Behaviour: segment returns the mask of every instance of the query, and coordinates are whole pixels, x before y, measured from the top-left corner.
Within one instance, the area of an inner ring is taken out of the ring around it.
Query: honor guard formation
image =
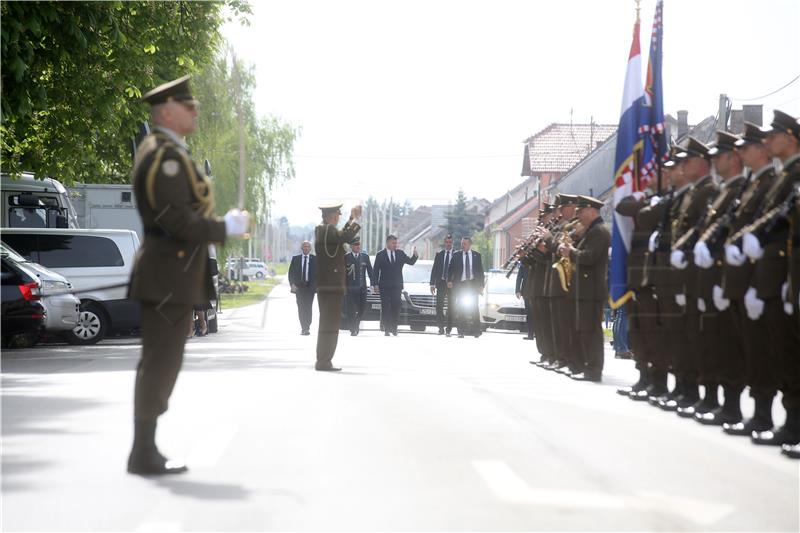
[[[662,195],[638,192],[618,202],[615,211],[634,220],[634,231],[627,263],[629,295],[626,305],[631,344],[640,380],[617,393],[702,424],[720,426],[727,435],[749,437],[754,444],[780,446],[784,455],[800,459],[800,252],[800,126],[797,119],[777,110],[769,129],[747,122],[741,136],[718,130],[715,144],[707,146],[691,137],[672,149],[661,175],[670,188]],[[602,203],[593,198],[560,194],[541,210],[538,227],[509,260],[507,266],[517,259],[528,271],[523,293],[532,311],[536,344],[541,358],[531,364],[583,381],[600,381],[603,367],[601,316],[607,293],[608,232],[597,212]],[[775,428],[771,408],[779,390],[786,413],[785,424]],[[740,400],[746,387],[756,406],[753,417],[743,418]],[[675,385],[667,387],[670,373]]]

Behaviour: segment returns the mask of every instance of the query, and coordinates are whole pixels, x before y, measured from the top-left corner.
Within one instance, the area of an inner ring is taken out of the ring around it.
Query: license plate
[[[420,310],[420,314],[425,315],[434,315],[436,314],[436,310],[435,309],[425,308],[421,308]]]
[[[373,303],[371,306],[372,309],[375,310],[380,310],[381,308],[381,304],[377,303]]]
[[[505,319],[508,321],[517,322],[525,322],[527,318],[523,315],[505,315]]]

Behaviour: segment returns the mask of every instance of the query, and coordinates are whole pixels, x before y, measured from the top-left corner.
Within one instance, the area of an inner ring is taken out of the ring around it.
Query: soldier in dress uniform
[[[730,435],[750,436],[753,431],[765,431],[772,427],[772,404],[777,392],[777,388],[769,357],[765,357],[765,350],[769,349],[770,341],[766,321],[763,315],[754,319],[748,316],[745,304],[745,296],[749,287],[758,285],[755,275],[756,264],[746,259],[737,248],[738,255],[734,257],[728,253],[731,245],[724,246],[726,240],[754,221],[762,209],[765,195],[774,182],[776,174],[771,158],[762,142],[765,136],[758,125],[746,121],[744,132],[735,144],[745,166],[752,170],[749,180],[727,230],[717,228],[718,222],[712,225],[701,238],[696,248],[696,261],[704,252],[703,247],[709,248],[708,254],[717,257],[721,254],[724,258],[722,280],[722,303],[729,301],[736,327],[724,334],[734,336],[740,342],[744,358],[741,362],[730,357],[721,377],[725,387],[725,410],[728,417],[739,415],[740,420],[732,422],[723,421],[723,430]],[[749,393],[755,404],[754,416],[746,420],[741,420],[740,399],[735,393],[736,389],[742,390],[745,385],[749,387]]]
[[[332,362],[338,341],[338,336],[341,317],[342,300],[346,292],[346,278],[345,245],[353,241],[361,228],[356,222],[362,215],[362,206],[352,207],[349,219],[341,231],[337,227],[341,214],[341,204],[320,206],[323,222],[315,228],[315,251],[317,259],[316,283],[319,312],[319,325],[316,352],[315,370],[332,372],[342,370],[333,366]]]
[[[679,337],[679,344],[673,353],[673,366],[676,378],[680,380],[682,385],[681,397],[676,400],[678,415],[684,417],[693,417],[697,409],[703,405],[699,393],[699,366],[703,348],[700,334],[701,330],[701,314],[698,304],[699,290],[697,284],[697,267],[691,262],[684,259],[678,261],[675,252],[681,252],[674,246],[689,232],[694,230],[700,225],[707,212],[709,203],[718,194],[718,187],[711,176],[710,157],[707,146],[690,136],[686,147],[676,155],[681,172],[691,185],[679,204],[672,217],[673,235],[676,240],[672,245],[671,263],[673,267],[671,274],[677,286],[675,301],[683,310],[683,335]],[[708,395],[709,399],[718,392],[715,387]]]
[[[730,382],[726,369],[745,360],[741,341],[733,332],[736,328],[736,320],[729,301],[722,297],[722,254],[718,251],[715,258],[703,244],[712,229],[720,225],[736,207],[747,183],[742,159],[735,147],[740,138],[725,131],[718,131],[716,142],[709,150],[715,172],[722,180],[720,191],[711,203],[700,227],[692,233],[690,239],[697,239],[696,245],[686,244],[692,247],[692,256],[696,267],[698,294],[697,302],[701,319],[701,349],[699,363],[699,380],[704,386],[706,393],[702,403],[696,410],[694,418],[703,424],[716,425],[739,422],[741,418],[739,407],[742,388]],[[727,410],[718,405],[718,388],[723,379]]]
[[[558,252],[561,257],[569,258],[574,266],[571,284],[572,299],[576,315],[575,324],[577,333],[575,347],[578,357],[577,372],[572,373],[571,378],[578,381],[601,382],[604,360],[602,318],[604,305],[608,298],[608,260],[611,235],[600,215],[603,202],[594,197],[579,195],[577,199],[577,217],[584,229],[577,244],[565,243],[559,246]]]
[[[553,332],[552,319],[549,309],[549,300],[545,299],[544,292],[553,261],[543,242],[539,238],[535,244],[520,260],[527,265],[528,273],[522,296],[527,299],[531,310],[533,329],[537,350],[540,355],[539,361],[530,361],[540,366],[555,362],[553,350]],[[555,215],[556,209],[555,204],[545,204],[539,214],[539,227],[543,228],[548,226]]]
[[[208,243],[225,243],[226,238],[243,236],[250,222],[248,214],[233,208],[222,219],[214,216],[214,198],[211,182],[191,158],[184,138],[196,129],[199,105],[190,92],[189,75],[155,88],[143,96],[143,100],[151,106],[152,133],[143,139],[137,150],[132,176],[137,208],[141,217],[145,236],[137,255],[131,279],[130,297],[141,302],[142,351],[136,374],[134,406],[134,440],[127,467],[130,473],[148,475],[181,473],[187,470],[185,464],[168,460],[158,451],[155,440],[157,418],[166,411],[182,362],[186,333],[192,319],[194,305],[207,302],[215,296],[208,264]]]
[[[361,240],[357,236],[351,243],[351,251],[345,256],[347,273],[347,285],[346,312],[348,324],[352,336],[357,336],[360,331],[360,323],[365,310],[367,294],[367,275],[370,280],[370,286],[372,286],[373,272],[372,266],[369,256],[361,250]]]
[[[746,304],[753,315],[761,311],[766,318],[772,347],[771,352],[778,388],[783,394],[783,402],[786,412],[786,422],[782,427],[753,433],[751,437],[754,443],[769,445],[794,445],[800,443],[800,342],[795,313],[789,275],[794,253],[794,230],[788,222],[766,225],[759,231],[761,224],[757,221],[752,230],[744,233],[741,250],[752,260],[757,260],[757,277],[764,277],[764,283],[746,299]],[[783,169],[766,195],[764,205],[767,213],[774,208],[778,209],[790,199],[800,179],[800,126],[795,118],[775,109],[773,120],[763,142],[771,155],[781,160]]]

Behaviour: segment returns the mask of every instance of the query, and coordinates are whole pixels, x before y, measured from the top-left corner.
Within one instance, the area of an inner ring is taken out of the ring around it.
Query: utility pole
[[[394,198],[390,197],[389,208],[389,229],[388,233],[393,235],[393,199]]]
[[[240,68],[235,52],[232,51],[233,74],[234,80],[234,97],[236,104],[239,134],[239,173],[238,196],[237,206],[240,210],[244,209],[245,189],[245,161],[246,153],[244,123],[244,118],[242,108],[242,84]]]

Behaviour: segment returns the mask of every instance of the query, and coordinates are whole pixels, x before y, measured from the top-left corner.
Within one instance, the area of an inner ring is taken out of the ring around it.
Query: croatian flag
[[[644,91],[644,122],[641,128],[643,139],[643,150],[642,154],[640,183],[641,189],[651,185],[653,190],[657,189],[654,182],[658,176],[658,169],[668,157],[668,146],[665,131],[662,80],[663,5],[663,0],[657,0],[652,32],[646,81]]]
[[[640,23],[637,15],[628,62],[617,140],[615,163],[615,189],[613,195],[613,208],[623,199],[640,189],[639,178],[642,144],[642,132],[644,94],[642,79],[640,43]],[[611,307],[615,309],[623,305],[632,295],[627,286],[627,259],[631,244],[633,229],[633,218],[619,215],[614,209],[613,218],[610,265],[609,270],[609,298]]]

